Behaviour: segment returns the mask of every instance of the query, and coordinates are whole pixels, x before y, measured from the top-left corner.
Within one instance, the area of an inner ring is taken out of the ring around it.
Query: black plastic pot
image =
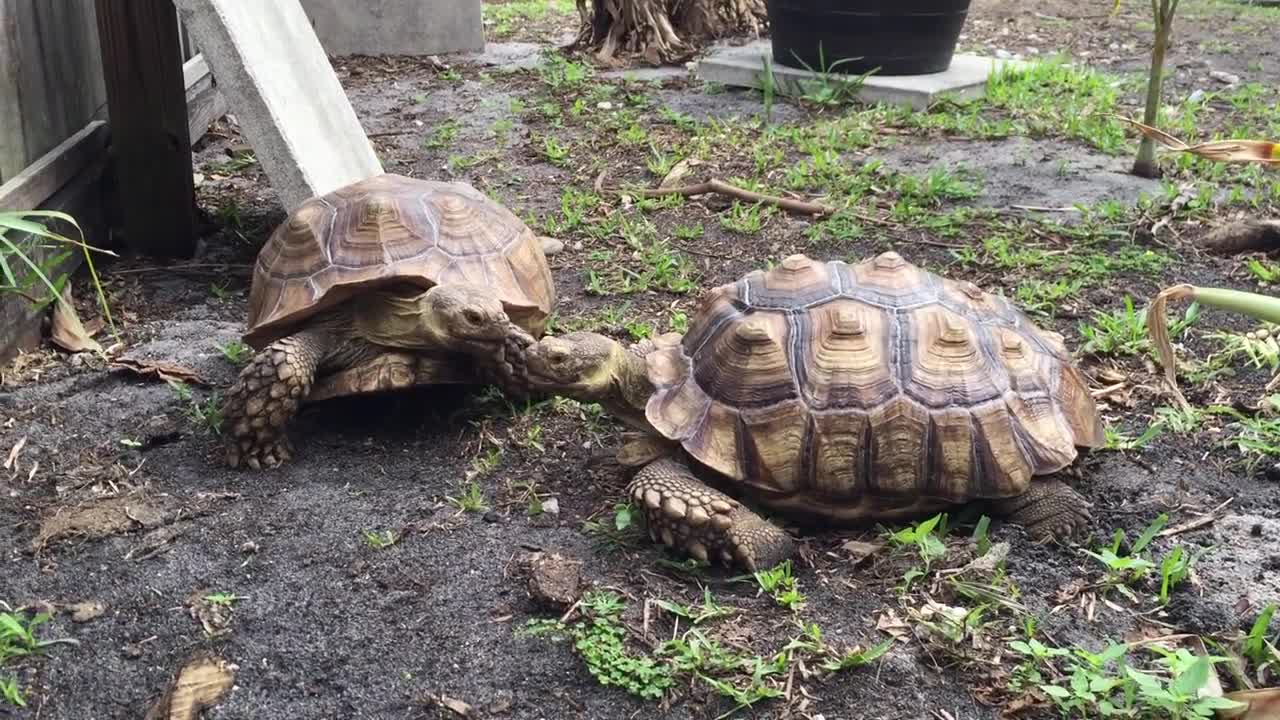
[[[874,70],[876,75],[916,75],[940,72],[949,68],[970,4],[970,0],[767,0],[774,63],[786,66],[845,74],[861,74]]]

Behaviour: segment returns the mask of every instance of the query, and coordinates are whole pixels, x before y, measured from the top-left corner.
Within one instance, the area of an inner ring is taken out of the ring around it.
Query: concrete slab
[[[1017,65],[1018,61],[957,54],[947,72],[917,76],[868,76],[854,95],[863,102],[906,105],[917,110],[922,110],[942,95],[958,101],[980,98],[984,95],[988,76],[992,71],[1008,65]],[[720,46],[697,63],[696,75],[700,80],[738,87],[762,88],[765,58],[773,56],[768,39],[737,46]],[[772,67],[775,91],[782,95],[798,96],[823,81],[818,73],[774,63]],[[856,83],[858,76],[827,75],[831,82]]]
[[[300,0],[322,46],[331,55],[426,55],[483,50],[485,44],[481,0],[362,0],[356,3],[349,0]]]
[[[241,0],[174,0],[187,27],[196,40],[231,111],[236,114],[242,129],[287,212],[309,198],[382,172],[379,161],[298,0],[273,0],[269,2],[245,2]]]

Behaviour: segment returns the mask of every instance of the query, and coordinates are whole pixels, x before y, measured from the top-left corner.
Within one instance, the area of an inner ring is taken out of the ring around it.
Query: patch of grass
[[[185,382],[170,380],[169,382],[182,406],[183,414],[196,425],[205,431],[215,435],[221,434],[222,421],[220,393],[215,391],[201,401]]]
[[[459,121],[451,119],[435,127],[431,132],[423,141],[423,146],[432,149],[439,149],[448,147],[455,143],[460,129]]]
[[[725,215],[721,215],[721,226],[730,231],[742,234],[755,234],[760,232],[767,217],[773,214],[776,209],[771,206],[765,206],[760,203],[748,203],[735,200]]]
[[[362,538],[367,546],[377,550],[388,548],[397,543],[401,538],[401,534],[389,529],[381,531],[369,530],[367,529],[362,531]]]
[[[583,531],[594,539],[593,544],[598,551],[607,552],[615,552],[625,548],[640,548],[647,538],[635,520],[635,509],[628,503],[620,503],[615,505],[612,512],[602,519],[592,518],[583,522]]]
[[[1022,282],[1015,290],[1014,301],[1019,307],[1030,314],[1051,317],[1055,316],[1061,304],[1075,297],[1083,287],[1084,281],[1077,279],[1061,279],[1051,282],[1038,279],[1030,279]]]
[[[946,546],[942,539],[946,535],[947,519],[946,514],[938,514],[920,522],[895,531],[885,531],[884,538],[894,551],[909,550],[914,551],[921,563],[912,567],[904,574],[899,590],[904,593],[909,589],[915,581],[927,577],[934,563],[946,557]]]
[[[447,500],[461,511],[475,513],[483,513],[490,510],[486,499],[477,482],[469,482],[461,493],[456,496],[446,496]]]
[[[1025,659],[1014,672],[1011,686],[1015,688],[1035,687],[1048,698],[1063,718],[1121,717],[1144,718],[1212,718],[1216,710],[1241,706],[1221,697],[1201,696],[1200,691],[1208,685],[1215,664],[1227,661],[1226,657],[1195,655],[1185,648],[1170,649],[1154,643],[1144,646],[1154,657],[1147,670],[1139,668],[1142,658],[1133,656],[1135,649],[1124,643],[1111,643],[1098,654],[1081,647],[1069,648],[1047,646],[1034,639],[1010,642],[1009,648]]]
[[[799,590],[792,569],[791,560],[787,560],[775,567],[758,571],[753,574],[753,578],[761,590],[771,595],[778,604],[793,611],[798,610],[803,607],[805,597]]]
[[[545,50],[542,55],[542,60],[537,69],[538,75],[543,84],[553,91],[581,89],[593,79],[594,73],[589,65],[571,60],[556,50]]]
[[[569,147],[552,135],[547,135],[542,137],[542,142],[539,148],[540,154],[549,162],[554,165],[560,166],[564,166],[569,156]]]
[[[1092,322],[1079,324],[1079,331],[1084,340],[1082,352],[1103,355],[1131,356],[1154,352],[1146,327],[1146,309],[1136,310],[1132,297],[1125,295],[1123,309],[1114,311],[1094,311]],[[1170,337],[1180,337],[1199,319],[1200,309],[1199,303],[1192,303],[1185,311],[1183,317],[1169,322]]]
[[[574,11],[574,4],[572,0],[514,0],[510,2],[498,3],[486,3],[482,5],[483,19],[486,25],[491,25],[493,36],[499,38],[512,35],[519,27],[531,21],[546,20],[549,16],[558,15],[570,16]]]
[[[632,262],[619,262],[614,251],[602,250],[591,253],[586,274],[587,292],[595,295],[634,294],[652,290],[658,290],[685,295],[697,287],[698,270],[686,254],[657,237],[657,230],[643,215],[637,219],[619,219],[619,231],[630,250],[629,258]]]
[[[801,631],[779,649],[758,654],[736,642],[727,643],[719,639],[720,625],[736,615],[736,610],[715,601],[705,586],[701,607],[654,598],[651,602],[661,611],[653,617],[654,624],[665,623],[666,614],[673,618],[671,638],[656,644],[635,641],[641,635],[626,618],[627,605],[620,595],[607,589],[586,591],[576,607],[579,619],[570,623],[551,618],[529,620],[516,634],[570,641],[592,676],[603,686],[616,687],[638,697],[651,700],[668,699],[668,692],[691,683],[705,684],[734,705],[719,717],[724,719],[742,710],[785,695],[786,678],[796,667],[806,667],[806,677],[844,672],[870,664],[889,650],[892,638],[872,647],[836,647],[826,641],[818,624],[798,622]]]
[[[239,340],[231,340],[224,344],[215,345],[227,361],[236,366],[241,366],[247,363],[252,357],[254,353],[253,349]]]
[[[215,163],[211,163],[207,165],[207,169],[212,173],[227,175],[233,175],[257,164],[257,159],[255,154],[251,151],[242,151],[234,154],[227,160]]]
[[[55,644],[79,644],[75,639],[44,639],[37,637],[36,629],[51,619],[48,613],[40,613],[29,615],[25,613],[4,611],[0,613],[0,669],[17,661],[40,653],[46,648]],[[18,707],[26,707],[27,703],[16,677],[0,677],[0,699],[11,705]]]

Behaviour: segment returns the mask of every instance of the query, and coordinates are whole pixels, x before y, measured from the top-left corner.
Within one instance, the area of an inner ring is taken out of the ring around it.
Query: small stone
[[[554,497],[542,501],[541,504],[542,513],[548,515],[553,515],[558,516],[559,510],[558,499]]]
[[[603,110],[612,110],[614,106],[610,101],[602,101],[597,104],[596,108]]]
[[[531,599],[537,603],[559,609],[567,608],[577,600],[582,581],[581,574],[581,561],[556,553],[544,553],[539,551],[524,556],[519,564],[526,581],[526,589]]]
[[[1205,91],[1201,89],[1197,89],[1190,94],[1186,99],[1187,104],[1197,104],[1201,102],[1205,95]]]
[[[1209,77],[1219,82],[1229,85],[1234,85],[1240,83],[1240,77],[1234,74],[1222,71],[1209,71]]]
[[[136,643],[127,643],[122,647],[121,652],[126,658],[135,659],[141,657],[143,653],[143,649],[141,645]]]
[[[241,545],[239,549],[242,554],[251,554],[259,552],[260,547],[255,541],[247,541]]]
[[[565,247],[565,243],[561,240],[557,238],[543,237],[541,241],[543,251],[545,256],[552,256],[559,253]]]

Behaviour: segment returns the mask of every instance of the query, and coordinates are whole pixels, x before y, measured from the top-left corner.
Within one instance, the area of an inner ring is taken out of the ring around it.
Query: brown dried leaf
[[[112,361],[110,369],[126,371],[145,378],[154,377],[161,380],[208,386],[210,383],[204,379],[194,370],[178,365],[161,361],[140,360],[125,358],[120,358]]]
[[[11,448],[3,466],[6,470],[11,469],[16,472],[18,469],[17,461],[27,441],[27,436],[23,435]]]
[[[105,613],[105,606],[101,601],[91,600],[87,600],[67,605],[66,609],[70,611],[73,622],[80,623],[88,622],[101,616]]]
[[[689,174],[691,167],[697,161],[691,158],[686,158],[676,163],[660,182],[658,188],[676,187],[681,180]]]
[[[1244,708],[1227,709],[1217,710],[1217,718],[1224,720],[1273,720],[1280,717],[1280,687],[1231,692],[1224,695],[1227,699],[1247,704]]]
[[[84,326],[74,308],[69,284],[64,289],[62,302],[55,302],[52,317],[50,339],[56,345],[72,353],[89,351],[101,353],[103,349],[99,343],[91,337],[91,333]]]
[[[197,720],[203,708],[216,704],[233,685],[235,666],[217,658],[200,658],[183,667],[170,689],[146,714],[146,720]]]
[[[857,565],[884,548],[884,543],[880,542],[872,542],[857,540],[851,540],[844,543],[841,548],[851,556],[852,564]]]
[[[898,639],[910,637],[911,633],[911,626],[900,618],[893,609],[888,611],[881,613],[877,619],[876,629],[886,633]]]

